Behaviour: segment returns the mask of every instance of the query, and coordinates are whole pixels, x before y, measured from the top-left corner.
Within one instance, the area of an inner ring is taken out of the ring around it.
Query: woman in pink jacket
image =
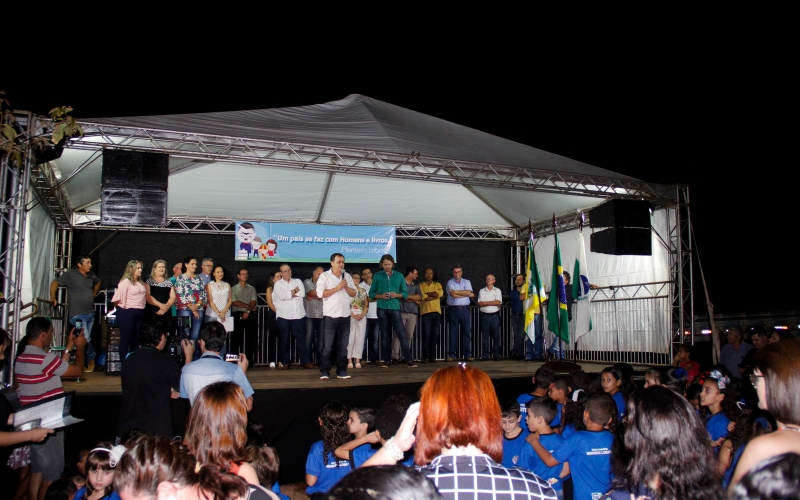
[[[112,302],[116,309],[116,317],[121,336],[119,350],[120,360],[124,361],[128,353],[139,348],[139,328],[144,315],[144,310],[146,302],[146,290],[141,278],[143,265],[141,261],[131,260],[127,265],[124,273],[112,298]]]

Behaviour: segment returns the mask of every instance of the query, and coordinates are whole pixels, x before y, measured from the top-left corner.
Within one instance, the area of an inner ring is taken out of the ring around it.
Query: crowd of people
[[[580,371],[557,374],[546,364],[534,372],[532,390],[511,401],[499,401],[489,376],[473,366],[471,353],[462,341],[461,357],[434,373],[420,389],[418,403],[404,396],[392,396],[378,408],[330,402],[318,414],[320,440],[309,447],[305,470],[306,492],[312,499],[381,498],[685,499],[758,498],[796,498],[800,457],[800,340],[767,330],[756,330],[746,343],[740,330],[731,328],[718,365],[702,373],[689,345],[682,345],[670,366],[656,366],[644,371],[644,384],[637,384],[632,366],[620,363],[593,374]],[[0,421],[7,425],[0,433],[1,460],[17,471],[14,500],[43,500],[48,496],[81,500],[160,498],[246,499],[284,498],[277,483],[280,456],[269,446],[263,425],[248,418],[255,394],[248,380],[247,334],[243,334],[241,348],[231,348],[230,319],[246,324],[256,302],[244,268],[235,287],[225,286],[223,268],[203,260],[203,273],[195,275],[197,260],[186,258],[174,286],[166,285],[166,261],[155,261],[149,278],[142,284],[142,263],[131,260],[114,297],[120,329],[125,331],[122,394],[116,434],[99,443],[91,443],[66,467],[63,430],[13,430],[12,405],[0,397]],[[380,272],[345,273],[343,255],[333,254],[330,270],[315,269],[311,286],[293,277],[287,264],[274,275],[267,296],[283,341],[276,363],[289,368],[288,339],[295,337],[302,365],[312,369],[316,358],[322,379],[328,379],[335,363],[337,378],[349,378],[348,369],[357,369],[371,344],[369,318],[376,321],[383,358],[375,363],[387,367],[402,356],[409,368],[417,367],[409,352],[408,322],[440,311],[442,297],[454,308],[476,296],[456,265],[452,279],[443,288],[426,268],[423,282],[416,284],[417,269],[397,273],[391,255],[382,256]],[[24,406],[64,394],[60,377],[81,375],[90,356],[86,331],[93,320],[73,289],[94,295],[99,285],[88,258],[81,258],[75,275],[53,283],[70,287],[72,327],[63,353],[47,350],[53,341],[53,324],[45,317],[32,318],[14,359],[19,403]],[[184,367],[164,354],[173,314],[192,318],[189,338],[183,339]],[[477,297],[489,343],[482,353],[494,358],[492,316],[498,304],[491,274]],[[190,409],[186,432],[178,441],[173,434],[170,399],[187,399]],[[453,350],[470,324],[453,314],[450,345]],[[424,361],[436,351],[437,334],[424,335]],[[0,362],[10,357],[11,341],[0,331]],[[320,304],[320,318],[308,318],[309,302]],[[425,303],[439,311],[407,310],[409,302],[421,309]],[[317,335],[306,344],[308,322]],[[233,363],[225,360],[228,347],[235,353]],[[537,354],[531,341],[525,353]],[[392,347],[391,326],[397,333]]]
[[[394,258],[388,254],[382,256],[376,273],[369,266],[351,273],[344,271],[344,256],[337,253],[331,256],[329,270],[320,266],[314,269],[310,278],[303,280],[293,277],[290,264],[282,264],[269,278],[265,296],[267,304],[265,332],[278,333],[278,347],[269,364],[283,370],[291,368],[291,348],[293,344],[302,369],[319,369],[321,379],[330,378],[335,364],[335,378],[350,379],[349,370],[360,369],[369,362],[385,368],[400,364],[415,369],[418,363],[436,362],[444,304],[448,307],[449,345],[445,360],[473,361],[473,337],[469,306],[475,303],[480,309],[480,335],[482,358],[499,360],[503,353],[500,337],[500,312],[503,296],[492,273],[485,277],[486,286],[476,291],[459,264],[452,266],[452,278],[443,284],[435,281],[433,268],[423,268],[421,281],[417,267],[408,266],[403,274],[396,270]],[[236,272],[237,282],[233,287],[225,281],[225,270],[210,258],[203,259],[198,273],[198,259],[190,255],[172,267],[173,276],[168,276],[166,260],[156,260],[146,278],[142,261],[129,260],[111,299],[120,336],[119,355],[122,362],[141,346],[140,333],[144,318],[161,318],[170,322],[172,332],[179,330],[194,344],[194,360],[201,354],[196,345],[203,323],[221,322],[229,334],[223,352],[242,355],[253,363],[257,345],[263,341],[256,316],[257,292],[249,282],[249,271],[243,267]],[[100,288],[100,281],[93,271],[90,256],[82,255],[77,260],[76,266],[51,283],[51,303],[57,304],[59,286],[69,292],[68,320],[87,340],[85,350],[86,372],[94,371],[96,365],[91,333],[95,322],[94,299]],[[537,326],[536,340],[532,342],[524,332],[521,293],[525,279],[518,274],[509,298],[514,345],[505,347],[518,359],[543,360],[541,320]],[[410,352],[418,321],[421,335],[418,360]]]
[[[328,402],[318,414],[320,440],[310,447],[305,469],[308,495],[313,499],[382,498],[686,499],[767,498],[782,490],[785,498],[796,498],[800,461],[800,338],[757,344],[732,373],[723,363],[695,374],[690,347],[683,348],[672,366],[652,367],[645,372],[643,385],[637,385],[631,365],[616,364],[596,373],[577,371],[558,375],[546,364],[534,372],[532,390],[511,401],[499,401],[488,374],[463,361],[436,371],[420,389],[418,403],[398,394],[376,408]],[[209,499],[284,498],[277,483],[280,457],[268,444],[263,425],[248,420],[254,394],[246,378],[247,362],[243,354],[237,363],[226,363],[219,354],[228,334],[218,319],[204,324],[197,337],[201,358],[192,362],[193,344],[186,339],[186,365],[181,373],[171,359],[159,353],[169,330],[168,321],[148,317],[141,325],[141,348],[131,353],[124,366],[123,376],[132,367],[136,377],[123,380],[123,400],[115,439],[88,445],[65,473],[63,432],[40,429],[0,432],[0,445],[12,463],[30,463],[14,498],[43,500],[48,491],[76,499],[203,498]],[[82,367],[85,338],[73,329],[67,342],[77,347],[74,364],[68,356],[46,351],[54,331],[47,318],[35,318],[28,323],[24,345],[16,359],[18,390],[22,406],[63,393],[60,377],[75,375]],[[173,441],[168,401],[181,396],[192,404],[185,435]],[[3,331],[0,359],[7,357],[11,342]],[[11,410],[3,397],[0,418],[9,423]],[[13,455],[25,447],[24,457]]]

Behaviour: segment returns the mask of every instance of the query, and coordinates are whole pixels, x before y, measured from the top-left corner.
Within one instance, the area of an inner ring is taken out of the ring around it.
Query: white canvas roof
[[[168,216],[212,216],[221,218],[341,224],[444,225],[507,228],[580,209],[592,207],[605,199],[559,193],[475,186],[382,176],[335,173],[329,183],[327,171],[285,168],[228,161],[194,159],[171,155],[168,200]],[[423,156],[625,180],[635,180],[626,176],[361,95],[351,95],[341,100],[322,104],[287,108],[191,114],[84,119],[83,123],[110,126],[174,132],[173,136],[191,134],[317,145],[404,154],[414,152]],[[78,171],[63,187],[72,211],[100,213],[101,158],[95,151],[68,147],[56,164],[64,180]],[[146,147],[154,142],[138,139],[129,143]],[[100,134],[88,141],[103,142]]]

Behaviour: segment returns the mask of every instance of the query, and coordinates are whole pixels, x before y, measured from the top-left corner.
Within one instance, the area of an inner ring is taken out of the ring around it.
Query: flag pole
[[[558,357],[553,361],[548,362],[543,366],[549,366],[556,372],[569,372],[581,370],[581,366],[574,362],[569,361]],[[558,222],[554,213],[553,215],[552,224],[554,232],[554,245],[558,226]],[[563,352],[561,335],[559,333],[559,354]],[[558,316],[559,327],[561,323],[560,313]],[[542,322],[543,338],[545,337],[544,332],[544,325]]]
[[[544,312],[543,303],[544,301],[540,300],[539,303],[540,314],[541,328],[542,346],[542,350],[543,358],[547,361],[547,347],[546,336],[544,330]],[[531,252],[533,251],[533,247],[534,233],[532,225],[529,218],[529,241],[531,245]],[[534,332],[536,327],[534,319]],[[534,354],[535,352],[535,343],[534,345]],[[538,289],[536,293],[539,293]]]
[[[563,354],[562,339],[560,334],[556,336],[558,336],[558,348],[557,359],[563,359]],[[554,239],[557,232],[558,224],[557,218],[553,212],[552,224],[554,233]],[[561,331],[561,317],[559,313],[558,318],[558,322],[559,326],[558,330]]]
[[[585,224],[585,212],[581,211],[580,213],[579,230],[581,234]],[[576,337],[574,341],[575,344],[573,350],[573,362],[577,362],[577,355],[578,345],[577,332]],[[584,266],[587,264],[583,261],[580,266]],[[573,282],[576,278],[575,276],[572,276]],[[576,279],[580,280],[581,278],[579,275]],[[571,308],[571,304],[567,306]],[[574,295],[573,296],[573,300],[575,300]]]

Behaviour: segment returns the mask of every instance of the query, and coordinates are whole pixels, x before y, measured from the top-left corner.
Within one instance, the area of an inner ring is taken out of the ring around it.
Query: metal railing
[[[592,331],[579,339],[576,349],[573,343],[562,343],[566,359],[580,361],[642,363],[647,364],[668,364],[671,358],[670,327],[671,309],[667,281],[592,290]],[[264,365],[278,361],[278,335],[275,324],[269,320],[269,312],[264,294],[259,294],[256,315],[258,328],[256,353],[253,364]],[[514,344],[512,328],[512,312],[508,305],[500,307],[500,351],[502,357],[509,357]],[[484,356],[480,328],[480,312],[478,306],[469,306],[472,355],[476,359]],[[443,305],[440,326],[440,338],[435,359],[445,359],[450,345],[447,307]],[[413,359],[421,359],[422,321],[418,318],[411,346]],[[111,291],[102,291],[97,297],[103,299],[95,303],[97,332],[101,330],[102,319],[108,312],[104,295]],[[55,331],[65,335],[68,327],[61,311],[54,325]],[[548,331],[546,319],[544,323],[545,336],[548,347],[553,345],[555,336]],[[299,359],[294,340],[291,340],[290,357],[295,364]],[[570,323],[570,338],[574,339],[574,323]],[[460,346],[456,346],[457,356],[461,357]]]

